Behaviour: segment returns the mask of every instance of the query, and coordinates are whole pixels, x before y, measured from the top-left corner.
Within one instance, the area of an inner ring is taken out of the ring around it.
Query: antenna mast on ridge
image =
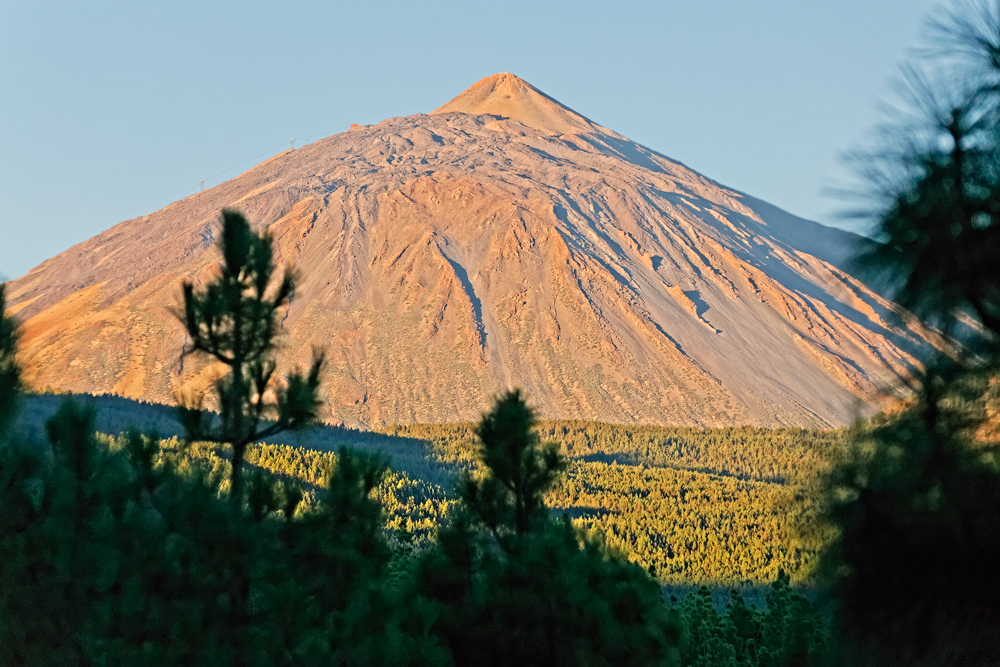
[[[295,146],[294,144],[295,140],[294,138],[290,140],[291,148],[292,152],[293,151],[295,150]]]
[[[200,180],[200,191],[204,191],[204,179]]]

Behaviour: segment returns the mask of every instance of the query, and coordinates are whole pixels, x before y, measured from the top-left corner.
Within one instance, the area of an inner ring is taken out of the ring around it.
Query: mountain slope
[[[684,424],[842,425],[880,401],[879,391],[908,370],[933,338],[916,324],[903,328],[888,317],[889,304],[840,268],[858,237],[804,220],[730,189],[588,120],[509,73],[486,78],[436,111],[356,128],[273,158],[230,181],[115,227],[47,261],[10,286],[11,303],[23,321],[26,379],[34,385],[168,401],[180,381],[207,383],[213,372],[180,357],[184,330],[165,307],[178,303],[181,280],[210,278],[219,259],[213,245],[218,210],[235,206],[275,235],[279,258],[296,266],[302,278],[283,325],[287,333],[285,363],[305,364],[314,345],[328,349],[327,418],[355,426],[476,419],[494,393],[509,386],[524,386],[545,417]]]

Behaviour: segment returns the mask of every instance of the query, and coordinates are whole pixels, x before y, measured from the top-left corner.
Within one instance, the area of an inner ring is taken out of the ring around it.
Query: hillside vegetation
[[[553,513],[567,512],[578,527],[602,531],[609,544],[668,583],[702,583],[725,584],[772,582],[783,569],[795,583],[809,581],[822,540],[799,538],[800,528],[818,508],[817,481],[833,456],[847,444],[846,431],[748,428],[699,429],[683,427],[626,426],[574,421],[542,421],[537,428],[541,439],[556,444],[568,461],[566,473],[546,496]],[[432,454],[443,463],[462,468],[474,467],[476,444],[473,424],[397,426],[386,433],[426,441]]]
[[[757,427],[705,429],[682,427],[634,426],[578,421],[540,421],[537,430],[542,441],[555,443],[569,465],[545,500],[555,516],[567,513],[578,527],[602,531],[611,546],[667,583],[727,585],[771,583],[783,569],[795,584],[810,582],[822,540],[801,538],[799,528],[818,508],[817,481],[833,456],[846,446],[847,430],[772,429]],[[392,469],[377,491],[387,511],[387,525],[394,533],[424,545],[454,500],[454,485],[460,472],[477,467],[475,424],[399,425],[380,433],[326,426],[251,446],[246,461],[260,468],[306,485],[306,502],[312,504],[341,445],[388,456]],[[172,410],[164,406],[105,396],[80,398],[97,406],[97,430],[116,435],[135,424],[171,437],[180,433]],[[55,412],[63,396],[30,396],[20,421],[39,427]],[[225,452],[212,445],[197,445],[189,451],[226,476]],[[167,438],[162,445],[170,450],[178,444]]]

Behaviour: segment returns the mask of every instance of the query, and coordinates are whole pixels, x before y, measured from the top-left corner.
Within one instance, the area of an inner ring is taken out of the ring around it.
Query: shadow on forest
[[[423,440],[329,425],[323,425],[298,432],[288,432],[265,440],[271,444],[284,444],[307,450],[336,452],[342,446],[385,455],[390,458],[390,466],[395,470],[407,473],[411,478],[424,480],[444,486],[450,485],[453,475],[450,469],[436,461]],[[71,396],[85,405],[92,405],[97,409],[96,430],[115,437],[134,426],[144,432],[154,432],[161,438],[182,437],[184,431],[176,418],[175,408],[165,405],[106,395],[70,394],[62,395],[45,394],[25,396],[15,429],[22,432],[44,432],[44,424],[56,411],[65,399]]]

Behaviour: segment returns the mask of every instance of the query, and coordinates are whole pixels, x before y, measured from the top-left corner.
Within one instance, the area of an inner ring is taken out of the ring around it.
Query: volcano
[[[483,79],[435,111],[361,126],[279,155],[221,185],[185,198],[149,215],[125,221],[38,266],[8,286],[12,309],[23,323],[22,360],[29,385],[168,402],[181,383],[207,384],[219,370],[181,356],[186,333],[168,308],[179,303],[182,280],[204,283],[216,272],[220,258],[214,243],[221,208],[233,207],[274,235],[277,257],[297,270],[300,281],[283,321],[283,366],[306,365],[315,346],[327,350],[324,419],[360,427],[476,419],[500,390],[523,387],[542,416],[624,423],[838,426],[893,399],[890,392],[932,346],[935,335],[917,322],[894,318],[891,304],[844,269],[860,237],[796,217],[769,204],[731,189],[588,119],[508,72]]]

